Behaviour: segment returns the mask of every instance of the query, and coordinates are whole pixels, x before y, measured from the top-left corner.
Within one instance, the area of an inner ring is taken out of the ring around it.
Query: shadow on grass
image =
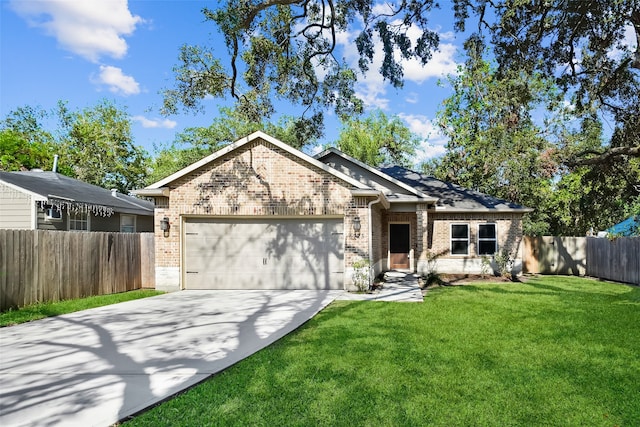
[[[524,284],[485,284],[443,288],[435,292],[440,296],[419,305],[336,301],[293,334],[179,397],[131,421],[133,425],[202,425],[214,420],[221,425],[534,425],[543,420],[550,425],[631,425],[640,415],[635,396],[640,392],[640,365],[634,356],[640,343],[635,327],[640,318],[636,305],[611,304],[611,301],[636,304],[639,289],[579,280],[572,282],[545,278]]]

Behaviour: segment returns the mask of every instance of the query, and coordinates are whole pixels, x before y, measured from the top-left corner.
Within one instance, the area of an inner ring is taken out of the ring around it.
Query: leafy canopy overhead
[[[132,189],[141,187],[147,174],[148,155],[141,147],[134,145],[131,133],[131,120],[129,115],[111,101],[104,100],[94,106],[78,111],[71,111],[64,102],[59,102],[56,110],[46,111],[36,107],[26,106],[17,108],[0,121],[0,169],[9,171],[18,170],[27,170],[35,168],[51,169],[55,155],[59,155],[58,172],[104,188],[115,188],[124,193]],[[44,123],[50,120],[58,121],[57,127],[50,131]]]
[[[479,42],[476,48],[483,49],[486,35],[498,62],[500,75],[516,70],[529,75],[539,74],[556,80],[557,85],[567,96],[579,116],[597,113],[606,118],[612,127],[611,138],[606,146],[576,152],[569,150],[566,163],[582,165],[616,161],[619,156],[640,156],[640,0],[559,0],[537,1],[487,0],[456,0],[454,3],[458,30],[464,30],[471,17],[476,17],[477,30],[471,37]]]
[[[347,120],[336,144],[341,151],[371,166],[378,167],[385,165],[392,165],[411,166],[420,140],[397,116],[390,118],[379,110],[362,119],[356,118]]]
[[[260,121],[274,114],[276,100],[288,101],[297,108],[297,127],[321,136],[324,110],[332,109],[343,119],[361,113],[363,105],[353,89],[360,73],[370,69],[376,49],[381,49],[383,60],[379,71],[386,81],[401,88],[404,78],[402,60],[414,59],[426,65],[439,45],[437,23],[429,23],[430,11],[441,6],[434,0],[400,0],[396,2],[380,2],[372,0],[226,0],[215,9],[203,9],[205,19],[215,24],[224,37],[229,60],[206,46],[183,46],[176,70],[177,86],[165,92],[165,113],[175,112],[181,106],[190,109],[202,108],[200,101],[207,95],[235,98],[237,110],[249,120]],[[550,0],[546,1],[482,0],[450,0],[456,30],[465,33],[481,51],[487,43],[493,45],[499,73],[516,70],[524,75],[554,78],[558,86],[580,113],[597,113],[606,117],[612,125],[611,139],[603,147],[577,152],[570,151],[566,161],[580,164],[613,161],[620,156],[640,156],[640,8],[640,0]],[[354,34],[359,59],[356,68],[339,56],[338,39],[342,34]],[[409,37],[409,29],[418,38]]]
[[[250,120],[259,121],[274,114],[274,99],[284,100],[299,107],[301,113],[297,119],[299,129],[312,128],[318,137],[322,134],[323,112],[332,108],[343,119],[362,113],[363,102],[356,97],[354,86],[357,80],[357,72],[338,56],[336,49],[340,32],[359,31],[355,41],[360,57],[358,67],[363,73],[372,64],[376,39],[382,40],[383,47],[383,61],[380,70],[385,79],[400,88],[404,82],[400,59],[418,58],[423,65],[429,61],[439,42],[438,34],[428,28],[429,10],[436,5],[434,1],[401,1],[395,5],[387,4],[381,11],[375,2],[358,0],[347,1],[317,0],[313,1],[273,0],[262,1],[230,0],[221,3],[217,9],[203,9],[204,17],[217,25],[225,40],[230,60],[227,67],[210,48],[201,46],[184,46],[181,51],[178,65],[175,69],[177,80],[176,88],[165,91],[164,113],[173,113],[181,106],[191,109],[201,109],[200,101],[207,95],[222,97],[229,95],[235,99],[237,110]],[[420,35],[415,41],[408,38],[409,27],[418,28]]]

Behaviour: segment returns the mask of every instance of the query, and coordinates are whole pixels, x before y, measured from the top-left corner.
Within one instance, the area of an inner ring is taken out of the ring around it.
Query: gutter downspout
[[[381,202],[381,194],[378,194],[377,198],[368,204],[368,213],[369,245],[369,289],[372,289],[373,285],[373,274],[374,270],[373,265],[373,248],[372,235],[373,231],[372,222],[372,206],[377,203]]]

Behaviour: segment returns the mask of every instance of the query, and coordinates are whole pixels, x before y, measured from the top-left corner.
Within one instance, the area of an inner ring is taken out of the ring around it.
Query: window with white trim
[[[69,211],[68,215],[69,219],[69,230],[76,231],[89,231],[89,213],[86,211]]]
[[[59,207],[58,207],[51,205],[45,205],[44,208],[45,216],[45,220],[48,221],[61,221],[62,219],[62,213]]]
[[[490,223],[486,224],[478,224],[478,255],[494,255],[497,251],[497,233],[496,224]]]
[[[469,224],[451,224],[451,242],[450,246],[452,255],[468,255],[469,241]]]
[[[127,233],[134,233],[136,230],[136,217],[133,215],[127,215],[121,214],[120,217],[120,232]]]

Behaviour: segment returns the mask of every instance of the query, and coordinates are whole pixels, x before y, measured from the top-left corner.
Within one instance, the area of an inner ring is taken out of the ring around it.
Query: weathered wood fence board
[[[624,237],[611,240],[604,238],[590,238],[587,239],[587,275],[604,279],[640,285],[640,237]]]
[[[524,252],[523,268],[526,273],[543,274],[584,275],[586,271],[586,260],[587,262],[586,249],[587,243],[585,237],[566,237],[544,236],[535,237],[525,236],[523,240],[524,242]]]
[[[54,301],[127,291],[144,287],[154,287],[154,237],[152,233],[124,233],[74,232],[19,230],[0,230],[0,310],[43,301]]]

